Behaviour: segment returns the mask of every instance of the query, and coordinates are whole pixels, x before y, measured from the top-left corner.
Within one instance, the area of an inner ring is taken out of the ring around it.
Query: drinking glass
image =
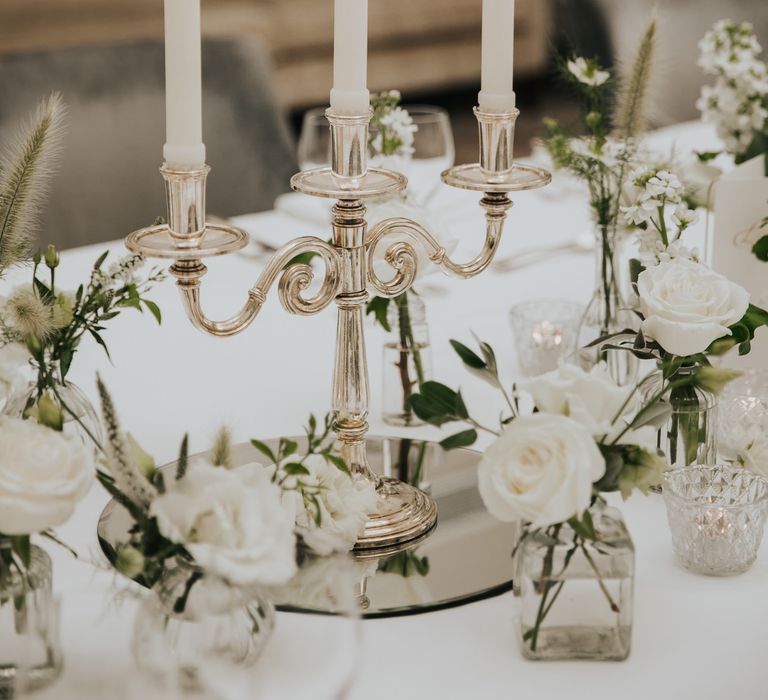
[[[583,306],[574,302],[552,299],[554,300],[536,300],[524,302],[514,305],[510,311],[510,319],[513,330],[519,368],[525,376],[535,376],[556,369],[560,359],[567,356],[574,351],[578,337],[578,327],[583,311]]]
[[[666,472],[663,492],[675,555],[682,566],[696,573],[718,576],[735,575],[747,571],[755,560],[763,535],[768,499],[768,481],[749,470],[722,465],[695,465]]]

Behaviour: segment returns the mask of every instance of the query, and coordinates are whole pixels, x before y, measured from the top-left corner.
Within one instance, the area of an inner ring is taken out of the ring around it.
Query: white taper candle
[[[167,165],[184,169],[195,169],[205,165],[205,147],[202,140],[201,49],[200,0],[165,0],[165,57],[166,79],[166,142],[164,148],[164,158]]]
[[[367,89],[367,52],[368,18],[368,0],[335,0],[334,9],[334,45],[333,86],[330,97],[331,109],[340,114],[363,114],[369,110],[369,93]]]
[[[480,111],[488,112],[508,112],[514,110],[516,101],[513,89],[514,16],[515,8],[515,0],[483,0],[482,9],[482,49],[481,90],[478,97]]]

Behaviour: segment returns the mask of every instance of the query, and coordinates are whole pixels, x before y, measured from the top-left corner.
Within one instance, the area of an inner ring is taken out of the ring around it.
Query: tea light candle
[[[166,81],[166,142],[164,148],[164,160],[168,166],[181,169],[196,169],[205,165],[205,147],[202,140],[201,52],[200,0],[165,0],[165,59]]]
[[[335,113],[352,115],[368,113],[371,98],[367,89],[367,62],[368,0],[335,0],[334,9],[334,45],[333,86],[330,96],[330,106]]]
[[[514,24],[515,0],[483,0],[482,11],[482,49],[481,88],[478,98],[480,111],[498,113],[510,112],[515,109],[516,101],[513,84]]]
[[[536,324],[532,331],[532,339],[535,346],[542,349],[550,350],[559,347],[563,341],[563,335],[562,328],[558,325],[545,320]]]

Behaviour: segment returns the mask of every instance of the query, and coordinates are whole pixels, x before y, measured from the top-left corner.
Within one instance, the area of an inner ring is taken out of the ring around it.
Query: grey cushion
[[[144,42],[136,44],[86,47],[0,57],[0,140],[5,138],[42,97],[55,90],[60,91],[69,108],[65,148],[44,215],[40,239],[42,244],[52,242],[63,248],[119,238],[165,214],[163,181],[157,170],[161,163],[165,133],[164,54],[161,42]],[[258,42],[211,40],[203,44],[203,135],[212,171],[208,181],[208,212],[226,216],[270,208],[276,196],[288,189],[289,178],[296,169],[290,137],[275,102],[267,59]]]

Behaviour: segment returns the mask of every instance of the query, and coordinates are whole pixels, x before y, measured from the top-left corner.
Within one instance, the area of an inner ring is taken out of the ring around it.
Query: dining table
[[[675,563],[662,495],[635,495],[626,501],[611,499],[623,512],[636,549],[632,649],[625,662],[532,661],[522,658],[517,620],[520,602],[511,591],[444,610],[361,621],[355,649],[355,675],[344,696],[351,700],[400,699],[488,699],[699,700],[768,698],[768,664],[763,665],[768,621],[768,550],[764,544],[751,571],[736,577],[708,577],[690,573]],[[228,426],[235,442],[299,434],[310,413],[323,417],[329,409],[336,325],[333,306],[309,318],[287,314],[273,293],[247,331],[230,338],[213,338],[195,330],[186,317],[172,278],[167,278],[148,295],[162,308],[162,323],[128,308],[104,333],[111,360],[96,343],[83,342],[69,376],[97,406],[96,375],[100,375],[114,398],[120,422],[160,464],[176,458],[183,435],[188,434],[191,454],[208,448],[219,426]],[[494,347],[506,385],[520,378],[508,315],[511,306],[519,301],[554,298],[587,302],[594,288],[594,253],[568,245],[592,230],[585,193],[573,179],[556,171],[549,187],[514,196],[497,256],[500,264],[469,280],[455,280],[437,273],[423,275],[417,286],[426,305],[433,378],[460,389],[479,420],[498,420],[499,403],[491,388],[469,375],[449,343],[450,338],[472,345],[474,334]],[[54,588],[59,600],[64,669],[61,678],[35,696],[42,700],[101,700],[131,697],[126,690],[138,673],[131,654],[131,638],[140,591],[111,568],[97,542],[96,525],[109,496],[95,484],[70,521],[56,532],[79,556],[49,542],[42,543],[53,559]],[[314,203],[303,208],[299,194],[288,194],[273,210],[235,217],[233,223],[249,232],[252,243],[240,252],[211,260],[202,285],[202,304],[210,318],[228,317],[238,310],[272,250],[302,234],[329,238],[329,225]],[[440,186],[429,204],[455,244],[452,259],[467,260],[481,247],[485,230],[477,195]],[[365,329],[371,388],[370,422],[372,434],[438,439],[450,434],[452,426],[396,428],[381,421],[384,331],[368,316]],[[109,243],[63,251],[56,281],[62,289],[86,280],[92,263],[108,247],[111,260],[125,253],[122,231]],[[715,134],[707,124],[690,123],[659,130],[648,139],[655,147],[681,154],[712,144]],[[290,645],[302,636],[305,615],[278,611],[274,644]],[[705,244],[709,226],[704,214],[692,232]],[[522,266],[508,263],[542,248],[548,251]],[[280,673],[286,669],[259,667],[259,674]],[[306,690],[294,700],[321,696]]]

